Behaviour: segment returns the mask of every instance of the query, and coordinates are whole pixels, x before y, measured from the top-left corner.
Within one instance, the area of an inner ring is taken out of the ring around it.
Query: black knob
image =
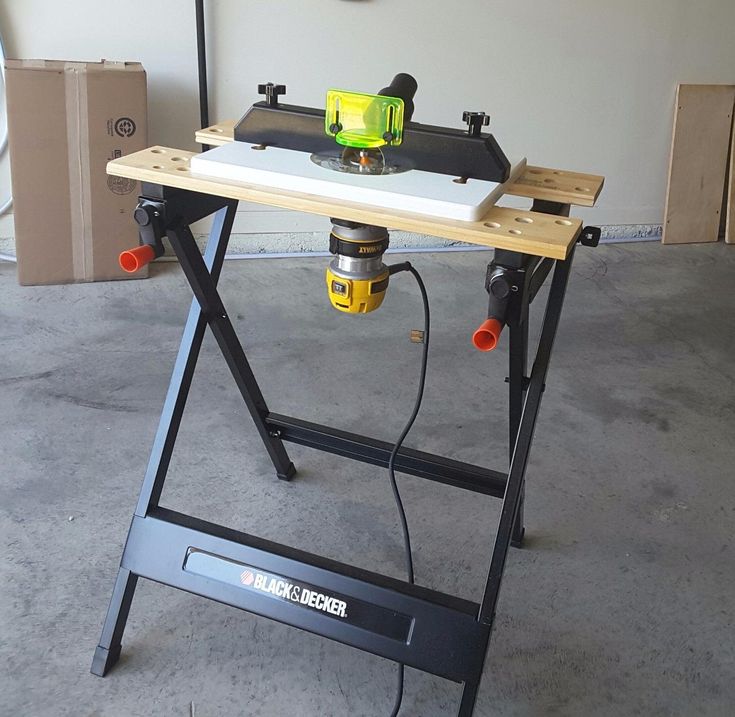
[[[139,244],[153,247],[156,257],[163,255],[164,251],[162,240],[164,233],[162,226],[162,214],[163,210],[160,204],[142,200],[137,206],[134,212],[134,218],[139,227]]]
[[[161,207],[145,200],[141,200],[134,211],[133,218],[139,226],[144,227],[153,224],[160,224]]]
[[[601,235],[601,229],[598,227],[585,226],[582,230],[579,241],[582,245],[592,247],[597,247],[600,241]]]
[[[151,216],[148,211],[145,207],[139,205],[135,210],[133,215],[134,219],[138,225],[143,226],[147,226],[151,221]]]
[[[273,107],[277,106],[278,102],[278,95],[286,95],[286,86],[269,82],[270,83],[260,84],[258,86],[258,93],[264,95],[268,106]]]
[[[481,134],[482,127],[489,125],[490,120],[490,116],[484,112],[478,112],[464,111],[462,116],[463,120],[468,126],[468,135],[475,137],[479,137]]]
[[[510,294],[514,289],[511,276],[502,271],[494,275],[491,279],[488,286],[488,291],[496,298],[502,300],[507,299]]]

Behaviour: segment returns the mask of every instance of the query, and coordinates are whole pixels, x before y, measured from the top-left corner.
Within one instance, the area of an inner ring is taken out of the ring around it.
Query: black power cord
[[[389,477],[394,498],[399,515],[403,536],[407,578],[407,583],[414,584],[414,573],[412,553],[409,529],[403,504],[397,484],[394,467],[396,457],[406,437],[412,428],[421,407],[425,387],[430,331],[430,314],[428,298],[425,286],[419,272],[408,262],[389,267],[391,275],[400,271],[409,271],[414,277],[420,289],[424,312],[424,325],[422,358],[417,392],[413,410],[400,435],[394,445],[388,461],[388,467]],[[397,686],[397,691],[391,717],[397,717],[402,703],[404,679],[404,667],[403,663],[398,663]]]

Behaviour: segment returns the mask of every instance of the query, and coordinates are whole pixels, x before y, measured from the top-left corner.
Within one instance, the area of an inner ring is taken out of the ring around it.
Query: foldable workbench
[[[520,546],[523,538],[523,506],[525,470],[576,245],[586,235],[580,220],[569,217],[570,205],[593,206],[603,186],[603,177],[529,166],[505,193],[534,199],[530,212],[493,206],[481,221],[464,223],[194,175],[188,166],[193,153],[164,147],[153,147],[109,163],[108,173],[142,182],[142,194],[169,239],[194,294],[153,447],[92,668],[94,674],[104,676],[120,656],[121,640],[138,578],[150,579],[291,625],[465,685],[458,715],[472,715],[483,668],[506,558],[511,544]],[[205,330],[210,327],[280,479],[291,480],[296,472],[283,444],[292,442],[385,468],[393,446],[388,442],[270,412],[217,289],[238,199],[496,248],[493,263],[508,269],[514,279],[507,314],[509,353],[509,469],[498,471],[403,447],[395,459],[396,471],[502,499],[502,508],[485,589],[477,603],[265,540],[165,508],[160,498]],[[552,277],[540,337],[530,375],[527,371],[529,308],[550,273]],[[194,222],[213,213],[214,220],[205,254],[201,256],[189,227]],[[201,143],[211,145],[232,141],[232,122],[209,127],[196,134]]]

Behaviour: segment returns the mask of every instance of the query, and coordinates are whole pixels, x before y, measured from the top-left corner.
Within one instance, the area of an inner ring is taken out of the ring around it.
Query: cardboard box
[[[132,216],[140,189],[136,181],[106,176],[105,167],[108,160],[143,149],[147,146],[146,74],[141,64],[122,62],[87,63],[43,60],[7,60],[6,81],[9,141],[19,282],[24,285],[67,283],[132,278],[118,266],[118,253],[138,244],[138,232]],[[135,274],[135,278],[148,275],[145,270]]]

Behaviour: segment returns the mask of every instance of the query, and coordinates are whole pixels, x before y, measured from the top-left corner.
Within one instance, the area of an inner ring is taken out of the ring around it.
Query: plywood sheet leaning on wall
[[[735,93],[735,85],[689,85],[683,84],[678,87],[662,242],[668,244],[717,241],[721,218],[720,214],[725,184],[728,151]]]

